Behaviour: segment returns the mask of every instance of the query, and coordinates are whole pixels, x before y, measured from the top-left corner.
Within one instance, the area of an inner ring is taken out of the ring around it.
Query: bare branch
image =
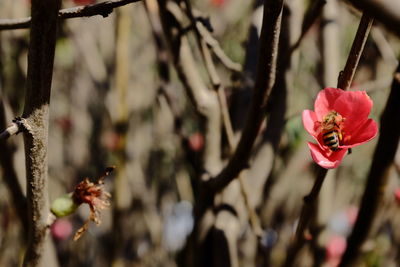
[[[198,31],[202,38],[206,43],[212,50],[215,55],[227,69],[228,69],[235,72],[239,72],[242,70],[242,66],[240,64],[233,61],[228,57],[222,49],[219,43],[211,34],[205,26],[201,23],[196,23],[196,26]]]
[[[347,0],[350,2],[356,7],[363,10],[363,11],[382,23],[385,27],[393,32],[400,37],[400,2],[391,0]]]
[[[294,242],[291,245],[287,254],[286,260],[283,266],[286,267],[292,266],[295,260],[298,253],[303,246],[305,242],[304,233],[308,227],[310,223],[311,219],[315,212],[318,197],[327,173],[327,169],[319,167],[317,171],[316,179],[310,193],[304,197],[303,201],[304,201],[300,216],[298,225],[296,230]]]
[[[306,12],[305,17],[302,24],[302,30],[300,35],[297,41],[291,46],[289,55],[290,54],[300,46],[301,42],[304,38],[305,36],[308,32],[311,27],[319,17],[321,15],[322,11],[323,8],[326,3],[326,0],[316,0],[318,1],[313,1]]]
[[[202,23],[196,21],[193,16],[190,1],[186,0],[187,10],[188,16],[192,24],[196,25],[195,32],[209,76],[214,89],[216,89],[218,98],[218,102],[221,110],[222,120],[227,138],[230,152],[233,153],[237,145],[234,139],[234,134],[230,117],[225,93],[225,89],[221,82],[221,80],[211,56],[211,49],[214,48],[213,52],[219,51],[220,54],[225,62],[232,70],[237,72],[241,70],[241,65],[233,62],[227,57],[219,45],[219,43],[213,38],[211,34]],[[248,191],[245,184],[243,175],[241,172],[238,177],[240,190],[249,218],[250,224],[254,233],[257,237],[261,237],[262,231],[261,224],[256,212],[250,204]]]
[[[13,120],[11,125],[4,130],[4,131],[0,133],[0,140],[9,138],[10,136],[15,135],[26,130],[27,129],[27,125],[25,119],[18,117]]]
[[[354,40],[352,46],[349,56],[344,69],[339,76],[338,87],[344,90],[348,90],[351,84],[363,50],[373,23],[373,18],[367,15],[368,14],[363,14]]]
[[[30,27],[31,22],[31,18],[29,16],[28,18],[14,19],[0,19],[0,30],[9,30],[22,29],[26,29]]]
[[[182,20],[183,15],[178,5],[171,2],[165,3],[165,1],[159,1],[161,21],[164,31],[173,59],[178,75],[190,99],[194,105],[198,113],[205,118],[205,122],[206,132],[205,137],[206,141],[205,152],[203,157],[205,168],[209,174],[215,174],[221,169],[220,148],[220,143],[221,135],[220,131],[221,125],[220,111],[216,92],[207,87],[199,73],[187,36],[178,34],[181,29],[180,20]],[[170,20],[172,15],[176,20]]]
[[[106,17],[112,13],[114,8],[116,8],[132,3],[142,1],[140,0],[110,0],[96,4],[63,9],[59,11],[58,16],[59,19],[65,19],[83,17],[87,17],[99,15]],[[0,30],[7,30],[22,29],[29,28],[31,24],[31,18],[11,19],[0,19]]]
[[[61,4],[61,0],[32,0],[32,19],[28,57],[28,70],[25,103],[23,115],[30,127],[29,131],[24,132],[27,185],[29,240],[26,254],[24,260],[24,266],[43,266],[44,245],[46,241],[48,226],[49,203],[47,186],[47,172],[48,170],[47,159],[49,107],[53,67],[55,48],[58,17],[58,11]]]
[[[276,65],[278,50],[278,46],[283,5],[283,1],[265,1],[264,6],[264,10],[263,23],[260,40],[260,48],[258,65],[257,70],[257,75],[252,103],[247,117],[246,124],[237,148],[234,154],[225,168],[221,171],[219,175],[214,178],[208,180],[204,183],[211,191],[216,192],[220,191],[239,175],[240,172],[247,166],[254,142],[258,134],[261,124],[264,119],[264,114],[271,90],[275,82]]]
[[[21,186],[19,182],[13,160],[13,155],[14,155],[12,147],[4,139],[0,138],[0,164],[2,168],[3,174],[3,178],[11,194],[12,198],[12,202],[15,207],[16,212],[19,217],[22,226],[24,230],[24,237],[27,237],[28,228],[27,219],[27,205],[26,198],[24,194]],[[4,127],[6,122],[4,103],[1,99],[1,94],[0,97],[0,127]],[[8,128],[14,128],[13,131],[9,130],[5,130],[1,135],[5,132],[8,134],[15,131],[15,128],[19,129],[17,123],[13,123],[13,125]]]
[[[99,15],[106,17],[112,13],[114,8],[116,8],[132,3],[137,2],[142,0],[112,0],[86,6],[81,6],[65,9],[59,10],[59,18],[65,19],[72,18],[83,17],[87,17]]]
[[[6,139],[13,135],[15,135],[21,131],[16,123],[12,123],[12,125],[8,127],[1,133],[0,134],[0,139]]]
[[[384,193],[388,178],[388,171],[393,163],[395,155],[400,139],[400,123],[393,123],[400,115],[400,65],[399,65],[394,76],[391,91],[385,109],[382,114],[381,119],[380,134],[373,158],[369,173],[366,187],[363,196],[358,216],[352,232],[348,238],[347,247],[340,264],[339,267],[355,266],[351,264],[355,261],[362,243],[366,240]]]

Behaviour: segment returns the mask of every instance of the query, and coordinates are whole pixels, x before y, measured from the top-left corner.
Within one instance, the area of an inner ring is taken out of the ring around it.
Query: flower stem
[[[373,18],[367,15],[368,14],[363,14],[353,42],[349,56],[344,69],[339,76],[338,87],[344,90],[348,90],[350,87],[357,67],[366,42],[373,23]]]
[[[288,251],[286,259],[283,265],[286,267],[293,266],[298,253],[305,243],[304,233],[310,223],[312,217],[315,213],[317,199],[327,172],[327,170],[317,165],[317,176],[312,189],[310,193],[305,197],[301,213],[294,240]],[[374,19],[363,13],[351,50],[346,62],[345,68],[339,75],[337,87],[346,90],[350,87],[357,67],[372,25]]]
[[[318,166],[316,173],[316,179],[312,188],[309,194],[304,197],[303,201],[304,201],[296,231],[294,241],[290,247],[288,251],[286,259],[282,267],[288,267],[293,265],[298,253],[305,243],[304,232],[308,227],[310,223],[311,219],[315,212],[317,201],[318,196],[327,173],[327,169]]]

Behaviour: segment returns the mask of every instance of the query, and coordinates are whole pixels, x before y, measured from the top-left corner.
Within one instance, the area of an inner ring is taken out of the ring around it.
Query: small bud
[[[58,218],[67,216],[75,212],[79,205],[77,205],[74,201],[72,197],[72,194],[67,194],[65,195],[60,197],[54,200],[51,206],[51,212],[55,214]]]

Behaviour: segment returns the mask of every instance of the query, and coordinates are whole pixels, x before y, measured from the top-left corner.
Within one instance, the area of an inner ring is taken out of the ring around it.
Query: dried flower
[[[319,92],[314,105],[314,111],[308,110],[304,110],[302,116],[304,126],[307,131],[317,142],[317,144],[312,143],[308,143],[313,160],[322,167],[328,169],[338,167],[349,148],[351,148],[369,141],[377,135],[378,130],[376,122],[368,118],[373,103],[365,91],[346,91],[335,88],[327,88]]]
[[[85,232],[88,228],[90,221],[95,222],[98,226],[101,222],[100,217],[100,211],[109,207],[110,205],[109,199],[111,196],[111,194],[104,190],[104,179],[115,167],[108,167],[103,176],[99,178],[96,183],[90,182],[89,178],[86,178],[76,186],[72,197],[75,203],[79,204],[85,203],[89,205],[90,211],[90,215],[84,224],[76,233],[74,237],[75,241],[79,239]]]
[[[73,192],[60,197],[53,201],[51,208],[52,213],[58,218],[73,214],[81,204],[88,204],[90,209],[90,215],[83,225],[76,233],[74,237],[75,241],[79,239],[84,233],[88,229],[90,221],[95,222],[98,226],[101,222],[100,217],[101,210],[108,208],[110,204],[109,200],[111,196],[104,188],[104,178],[112,172],[115,167],[108,167],[100,178],[96,182],[92,182],[87,178],[77,184]]]

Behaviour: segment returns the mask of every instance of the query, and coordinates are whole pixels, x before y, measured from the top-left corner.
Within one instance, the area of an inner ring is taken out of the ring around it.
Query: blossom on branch
[[[96,182],[92,182],[87,178],[77,184],[73,192],[58,198],[52,203],[51,208],[52,213],[58,218],[67,216],[75,212],[81,204],[85,204],[89,205],[90,211],[89,217],[81,228],[75,233],[74,240],[76,241],[85,233],[89,226],[90,221],[95,222],[98,226],[101,222],[100,217],[100,211],[107,208],[111,205],[109,200],[111,196],[104,188],[104,178],[110,174],[114,169],[116,167],[108,167],[100,178]]]
[[[95,222],[98,226],[101,222],[100,217],[100,211],[109,207],[110,205],[109,199],[111,196],[104,188],[104,183],[103,179],[99,179],[97,183],[90,182],[89,178],[86,178],[76,186],[74,191],[73,198],[75,203],[81,204],[85,203],[89,205],[90,210],[90,214],[89,218],[85,221],[84,225],[77,231],[74,237],[74,240],[78,240],[84,233],[88,228],[90,221]]]
[[[351,148],[369,141],[377,135],[378,130],[376,122],[368,117],[370,113],[373,103],[365,91],[346,91],[335,88],[326,88],[319,92],[314,104],[314,111],[308,110],[304,110],[302,114],[303,124],[306,130],[318,143],[308,143],[313,160],[322,167],[328,169],[338,167],[349,148]]]

